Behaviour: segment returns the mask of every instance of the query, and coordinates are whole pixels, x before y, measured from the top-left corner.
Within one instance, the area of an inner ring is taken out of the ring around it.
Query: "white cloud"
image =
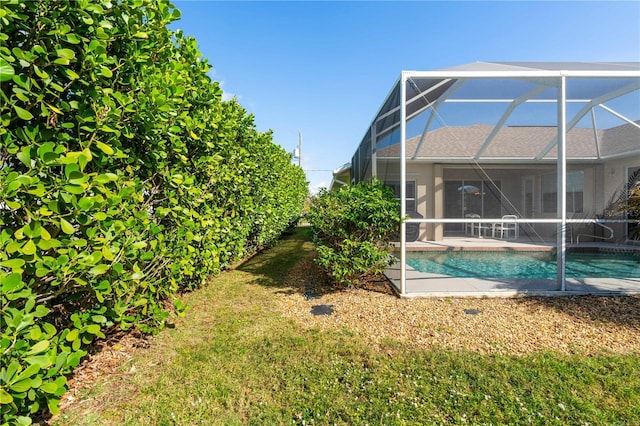
[[[223,80],[221,80],[217,83],[219,83],[220,87],[223,91],[222,98],[223,101],[229,101],[235,98],[236,98],[239,102],[242,97],[242,95],[240,95],[227,91],[224,86],[225,86],[226,82]]]
[[[318,193],[322,188],[327,188],[329,184],[326,182],[324,181],[319,183],[311,185],[310,184],[309,190],[312,195],[314,195]]]
[[[229,101],[233,99],[234,97],[238,98],[237,97],[235,94],[228,92],[223,92],[222,96],[222,100],[225,101]]]

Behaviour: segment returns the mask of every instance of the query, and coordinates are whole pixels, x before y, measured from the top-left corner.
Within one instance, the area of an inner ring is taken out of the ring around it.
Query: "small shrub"
[[[394,199],[393,191],[378,180],[373,180],[343,187],[337,191],[322,191],[313,200],[308,218],[313,228],[318,254],[317,263],[325,268],[328,273],[338,284],[356,285],[364,275],[382,273],[384,268],[393,262],[389,253],[391,236],[395,233],[400,222],[398,201]]]

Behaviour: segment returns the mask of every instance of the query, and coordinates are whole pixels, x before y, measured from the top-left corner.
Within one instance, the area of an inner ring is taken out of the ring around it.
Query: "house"
[[[558,287],[564,287],[563,261],[566,244],[601,241],[631,244],[637,233],[637,218],[627,216],[619,208],[624,202],[625,192],[640,176],[640,63],[583,63],[479,62],[436,71],[403,71],[368,128],[350,163],[350,182],[358,182],[375,176],[393,187],[402,206],[404,237],[398,243],[403,264],[408,241],[441,241],[449,237],[466,236],[528,242],[555,242],[559,253]],[[333,175],[345,181],[346,164]]]
[[[345,185],[348,185],[351,181],[350,176],[351,164],[352,163],[348,162],[333,170],[331,183],[329,186],[329,190],[333,191]]]
[[[553,140],[558,130],[554,127],[526,126],[505,126],[492,136],[492,140],[481,155],[477,155],[494,130],[492,125],[476,124],[471,126],[441,127],[423,136],[416,136],[406,140],[407,172],[407,214],[418,213],[419,217],[464,218],[468,213],[487,218],[499,218],[509,214],[524,218],[555,218],[557,209],[556,170],[557,156],[555,147],[544,154],[548,141]],[[639,176],[640,164],[640,121],[605,129],[574,128],[567,133],[567,214],[575,219],[603,217],[616,196],[633,176]],[[377,176],[399,189],[399,144],[380,149],[377,153]],[[423,226],[419,240],[440,240],[446,235],[454,235],[464,232],[464,223]],[[522,227],[522,236],[530,235],[532,239],[549,240],[555,237],[555,225],[546,223]],[[618,232],[614,232],[616,241],[623,241],[628,236],[626,227],[617,224]],[[595,239],[591,236],[582,241]],[[478,157],[476,161],[467,160]]]

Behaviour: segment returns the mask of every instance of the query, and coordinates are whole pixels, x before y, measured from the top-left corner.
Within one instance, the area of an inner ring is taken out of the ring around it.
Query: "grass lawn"
[[[303,291],[305,283],[293,283],[288,274],[296,264],[312,255],[313,248],[300,228],[276,247],[254,258],[238,268],[212,279],[208,286],[184,297],[191,308],[173,329],[168,329],[151,339],[149,347],[136,349],[133,358],[121,363],[116,373],[97,377],[93,388],[76,393],[77,400],[49,423],[57,425],[125,424],[129,425],[338,424],[596,424],[640,424],[640,353],[571,355],[546,350],[525,355],[489,354],[442,348],[421,349],[400,340],[388,339],[385,349],[371,345],[360,335],[347,328],[325,329],[306,327],[283,313],[277,300],[285,295]]]

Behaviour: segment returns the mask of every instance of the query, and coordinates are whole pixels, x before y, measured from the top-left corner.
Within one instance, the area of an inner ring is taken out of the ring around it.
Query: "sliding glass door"
[[[447,180],[444,184],[444,218],[463,218],[467,215],[472,214],[478,215],[481,217],[501,217],[501,207],[500,182],[495,182],[476,180]],[[445,224],[445,232],[464,232],[464,224]]]

